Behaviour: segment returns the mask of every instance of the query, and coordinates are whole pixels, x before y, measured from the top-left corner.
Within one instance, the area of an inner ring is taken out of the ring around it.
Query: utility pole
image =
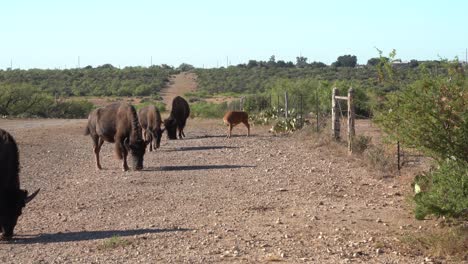
[[[465,55],[465,64],[467,64],[468,66],[468,48],[466,48]]]
[[[13,66],[12,58],[10,61],[10,69],[13,70],[12,64]]]
[[[150,66],[152,67],[153,66],[152,61],[152,55],[150,61]]]
[[[78,70],[80,67],[80,56],[78,56]]]
[[[228,68],[228,56],[226,56],[226,68]]]

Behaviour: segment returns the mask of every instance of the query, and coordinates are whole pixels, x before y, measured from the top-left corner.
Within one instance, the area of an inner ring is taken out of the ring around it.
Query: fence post
[[[285,91],[285,117],[287,120],[288,116],[288,93],[289,92]]]
[[[277,117],[281,116],[280,115],[280,96],[278,93],[277,98]]]
[[[244,97],[241,97],[240,100],[239,105],[240,111],[241,111],[245,110],[243,109]]]
[[[319,84],[317,88],[315,90],[315,103],[316,119],[316,130],[318,133],[319,129],[319,103],[318,94],[318,90],[320,87],[321,83],[319,81]]]
[[[300,109],[301,127],[305,126],[304,125],[304,111],[303,107],[304,109],[303,104],[303,95],[301,92],[300,97]]]
[[[334,97],[338,95],[338,90],[335,86],[335,88],[333,88],[332,97],[332,132],[335,140],[340,140],[340,125],[339,116],[338,112],[339,112],[337,101],[338,100]]]
[[[355,119],[354,98],[354,91],[351,87],[348,91],[348,154],[352,154],[353,141],[355,136]]]

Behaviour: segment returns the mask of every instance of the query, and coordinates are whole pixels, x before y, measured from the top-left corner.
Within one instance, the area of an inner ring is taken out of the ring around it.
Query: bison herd
[[[116,156],[122,161],[122,169],[126,172],[129,168],[126,157],[130,154],[132,170],[143,170],[143,158],[148,144],[150,152],[159,148],[163,132],[167,133],[167,139],[181,139],[185,136],[184,129],[190,113],[189,103],[179,95],[172,101],[172,107],[169,117],[163,121],[157,107],[150,105],[142,108],[137,112],[134,106],[127,103],[115,103],[94,110],[89,114],[85,134],[92,138],[96,166],[98,170],[102,169],[99,156],[100,150],[104,142],[114,143]],[[29,196],[27,191],[20,189],[19,172],[19,156],[17,144],[12,136],[0,128],[0,228],[2,235],[0,239],[8,240],[12,238],[17,221],[22,212],[22,208],[38,194],[39,189]],[[228,127],[227,138],[231,137],[232,128],[242,122],[248,129],[247,136],[251,135],[247,112],[231,111],[225,114],[223,121]]]

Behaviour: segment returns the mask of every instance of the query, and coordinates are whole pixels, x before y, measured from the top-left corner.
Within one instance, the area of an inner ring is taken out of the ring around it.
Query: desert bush
[[[365,151],[363,153],[370,167],[378,170],[384,172],[391,172],[393,167],[392,159],[386,152],[383,147],[379,146],[372,145],[367,147]]]
[[[418,150],[433,158],[437,163],[438,168],[415,179],[415,184],[425,187],[414,198],[416,204],[415,215],[417,219],[421,219],[428,215],[433,214],[437,216],[458,217],[464,216],[464,212],[468,207],[468,191],[467,187],[468,177],[468,110],[468,83],[463,69],[458,61],[446,61],[440,64],[442,74],[434,74],[427,72],[423,79],[415,82],[387,95],[382,110],[376,117],[377,122],[389,136],[392,140],[399,140],[404,146]],[[394,77],[396,73],[389,62],[381,62],[380,77],[394,84],[399,84]],[[391,60],[396,55],[392,51]]]
[[[253,113],[249,114],[249,121],[254,124],[263,125],[267,125],[271,123],[273,121],[278,119],[278,114],[277,116],[278,111],[276,107],[273,107],[257,113]]]
[[[290,118],[279,118],[275,123],[270,130],[273,133],[280,133],[293,132],[301,128],[302,128],[302,122],[300,118],[294,117]]]
[[[467,162],[458,160],[448,159],[440,165],[437,169],[420,175],[415,178],[415,183],[421,191],[415,195],[414,200],[416,204],[415,211],[415,215],[417,219],[423,219],[428,215],[432,214],[438,216],[446,216],[456,218],[462,217],[468,220],[468,166]]]
[[[86,118],[91,111],[95,107],[92,103],[85,100],[71,100],[73,101],[58,102],[51,105],[47,112],[46,117],[59,118]]]
[[[149,105],[154,105],[160,112],[164,112],[166,111],[166,107],[165,103],[159,101],[155,101],[150,99],[146,100],[141,100],[140,103],[135,105],[136,109],[139,110],[139,109]]]
[[[367,149],[368,149],[371,143],[372,139],[371,137],[367,136],[357,135],[352,142],[352,148],[354,153],[362,153]]]
[[[219,104],[204,102],[200,102],[192,104],[191,105],[190,107],[191,117],[216,118],[222,118],[227,110],[227,103],[223,103]]]

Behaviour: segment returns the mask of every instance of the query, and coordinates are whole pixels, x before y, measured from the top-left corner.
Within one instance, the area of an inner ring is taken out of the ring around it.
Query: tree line
[[[169,76],[178,71],[172,67],[167,65],[146,67],[126,67],[122,69],[117,68],[109,64],[105,64],[95,68],[89,66],[82,68],[58,70],[60,69],[47,69],[49,70],[38,69],[22,70],[18,69],[0,70],[0,89],[6,85],[11,85],[15,86],[25,84],[30,85],[35,88],[48,94],[57,96],[145,96],[155,94],[159,92],[169,80]]]

